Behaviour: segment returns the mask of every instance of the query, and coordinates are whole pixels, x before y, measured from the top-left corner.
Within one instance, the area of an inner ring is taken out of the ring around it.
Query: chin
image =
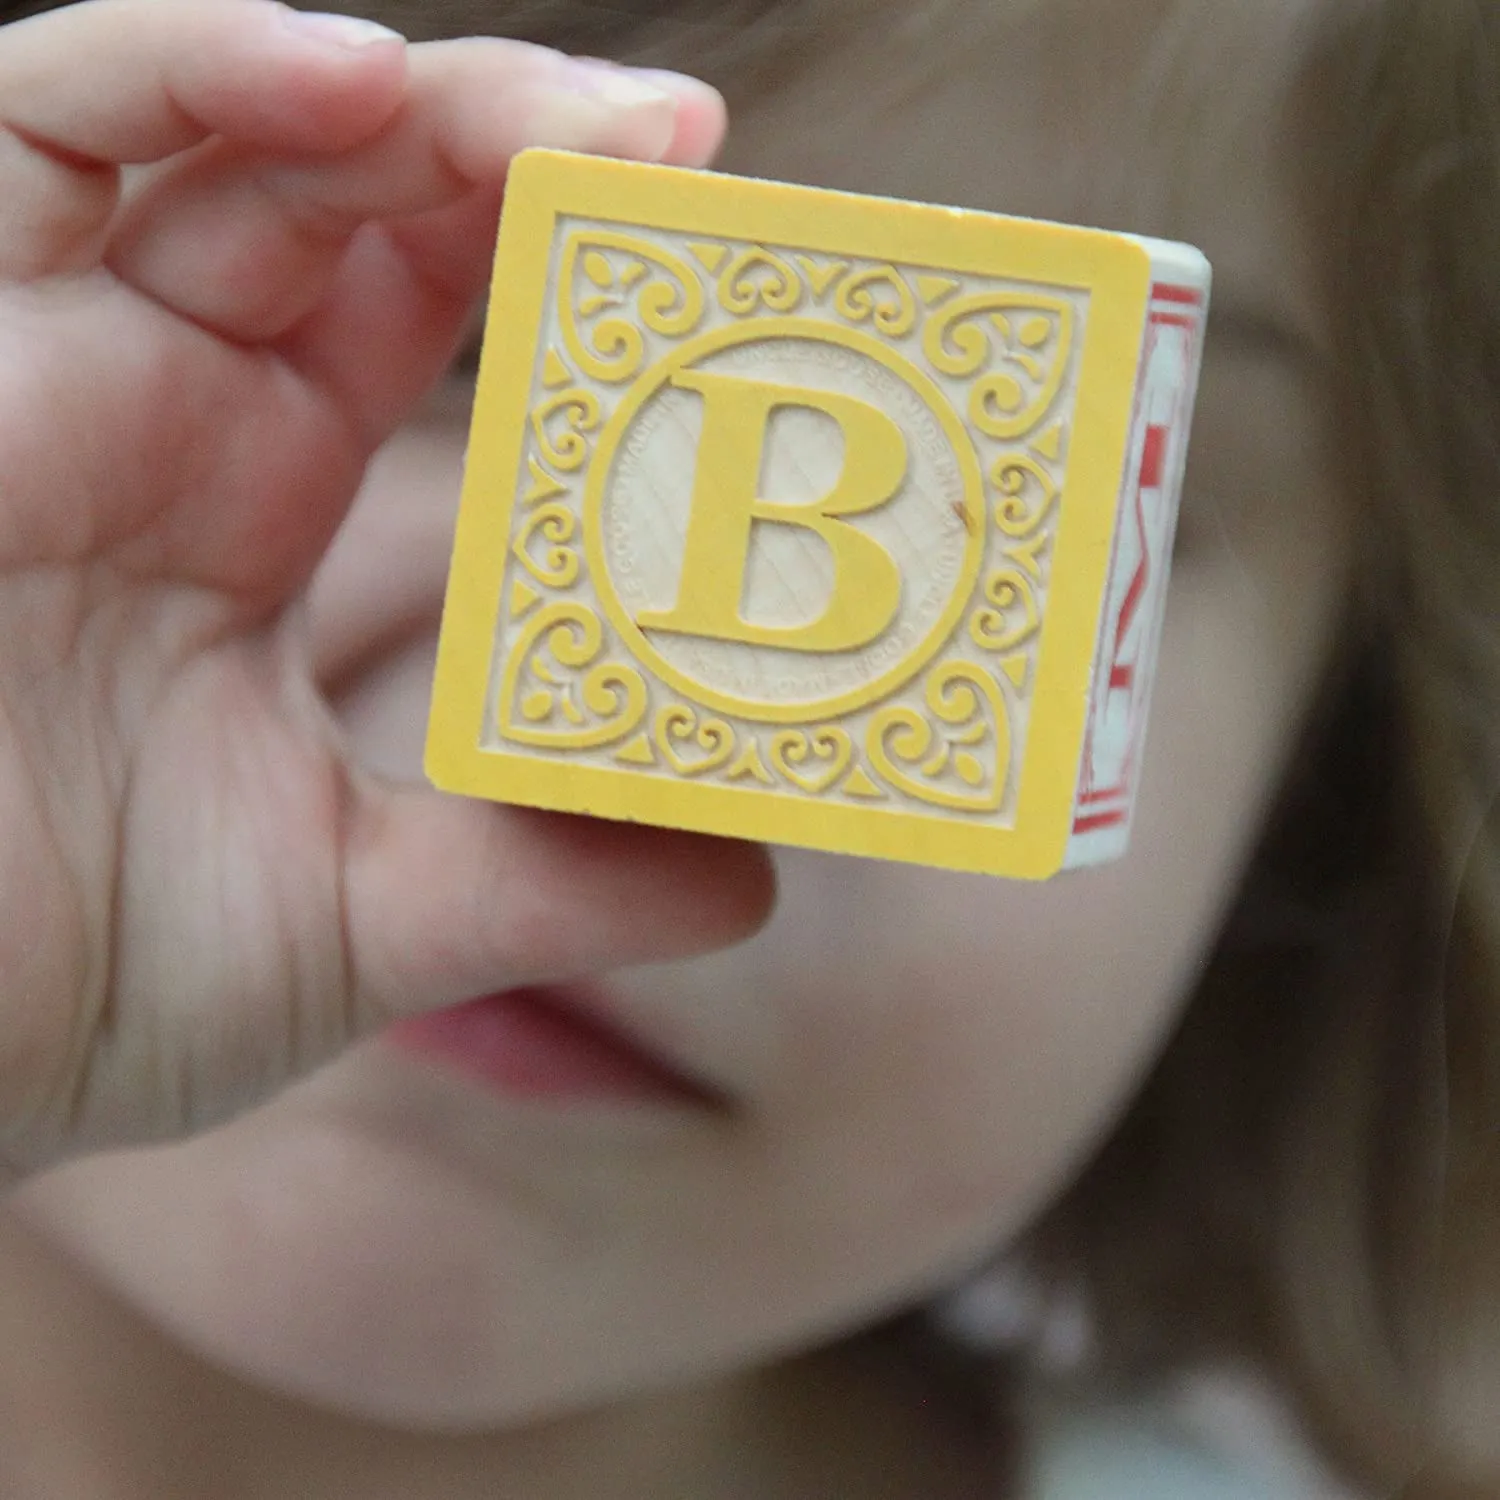
[[[536,1313],[523,1296],[526,1268],[538,1252],[520,1233],[506,1236],[504,1220],[464,1176],[333,1114],[277,1129],[252,1118],[196,1142],[81,1161],[38,1180],[16,1196],[16,1208],[28,1223],[175,1344],[255,1386],[352,1417],[413,1428],[485,1428],[567,1401],[566,1371],[537,1363]]]
[[[408,1430],[473,1433],[564,1414],[661,1382],[661,1342],[642,1336],[642,1315],[627,1289],[639,1269],[613,1256],[608,1233],[588,1223],[565,1178],[566,1151],[549,1153],[550,1122],[520,1122],[465,1082],[379,1049],[348,1058],[269,1105],[195,1141],[83,1160],[28,1184],[15,1201],[27,1222],[174,1344],[257,1388],[347,1417]],[[559,1188],[549,1199],[537,1185],[556,1165]]]

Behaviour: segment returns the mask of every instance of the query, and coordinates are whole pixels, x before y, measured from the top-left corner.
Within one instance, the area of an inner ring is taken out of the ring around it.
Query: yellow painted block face
[[[1141,381],[1156,275],[1150,243],[1091,231],[540,151],[519,158],[509,182],[428,736],[428,773],[439,787],[475,796],[811,847],[1036,878],[1092,856],[1077,840],[1090,733],[1120,736],[1098,713],[1114,663],[1109,634],[1111,580],[1122,576],[1120,527],[1142,424]],[[1181,449],[1196,370],[1195,343],[1172,369]]]

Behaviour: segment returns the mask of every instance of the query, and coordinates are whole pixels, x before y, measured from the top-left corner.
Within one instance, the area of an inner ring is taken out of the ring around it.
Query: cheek
[[[869,1255],[911,1265],[975,1251],[1019,1228],[1098,1146],[1179,1016],[1241,876],[1327,656],[1343,590],[1342,538],[1329,506],[1311,494],[1273,528],[1240,530],[1230,551],[1208,551],[1180,570],[1171,599],[1131,852],[1122,862],[1032,886],[792,853],[782,858],[783,898],[775,923],[757,943],[756,988],[777,998],[780,1046],[763,1095],[765,1126],[792,1155],[819,1162],[818,1211],[829,1233],[842,1213]]]
[[[1070,877],[1047,887],[1016,887],[978,879],[886,870],[860,882],[860,910],[836,897],[832,924],[789,914],[819,906],[820,865],[795,855],[784,862],[786,916],[765,940],[784,944],[776,980],[783,1003],[781,1070],[762,1101],[762,1127],[794,1171],[788,1196],[792,1211],[875,1265],[942,1272],[1020,1229],[1095,1144],[1173,1022],[1195,956],[1210,932],[1216,897],[1204,888],[1225,872],[1200,868],[1171,887],[1139,863]],[[1155,882],[1143,902],[1140,883]]]

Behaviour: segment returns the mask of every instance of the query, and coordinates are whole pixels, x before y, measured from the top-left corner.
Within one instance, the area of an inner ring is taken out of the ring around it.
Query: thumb
[[[177,809],[155,808],[151,831],[168,856],[119,903],[115,969],[108,997],[79,1035],[70,1082],[16,1128],[0,1129],[0,1184],[85,1151],[177,1137],[213,1126],[256,1104],[392,1021],[506,989],[706,951],[748,935],[765,919],[775,892],[770,860],[758,845],[465,800],[372,777],[334,758],[319,775],[297,776],[288,765],[273,798],[205,815],[201,799],[180,794]]]
[[[745,937],[764,921],[774,895],[770,861],[759,846],[658,829],[475,802],[417,788],[381,786],[360,792],[345,857],[344,884],[354,1034],[398,1017],[512,986],[708,951]]]

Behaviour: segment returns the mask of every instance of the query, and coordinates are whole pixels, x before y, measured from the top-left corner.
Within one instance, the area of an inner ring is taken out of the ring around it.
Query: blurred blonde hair
[[[1500,795],[1500,7],[1486,0],[1388,0],[1344,12],[1325,34],[1303,82],[1316,146],[1301,164],[1310,209],[1325,230],[1341,441],[1365,550],[1356,632],[1185,1023],[1120,1129],[1036,1236],[1035,1252],[1059,1275],[1081,1275],[1093,1292],[1103,1347],[1141,1366],[1248,1344],[1292,1382],[1323,1441],[1375,1491],[1436,1499],[1500,1495]]]

